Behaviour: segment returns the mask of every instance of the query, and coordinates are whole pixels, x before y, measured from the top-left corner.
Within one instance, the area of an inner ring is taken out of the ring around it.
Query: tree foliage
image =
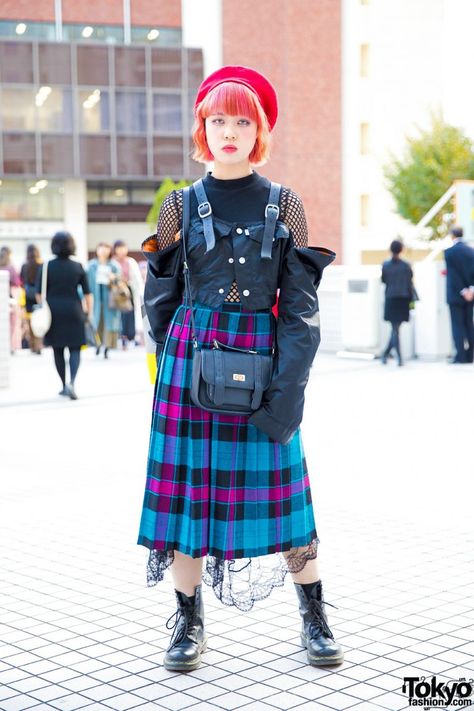
[[[174,182],[171,178],[167,177],[162,182],[155,194],[153,203],[147,215],[146,221],[152,230],[155,230],[157,223],[159,214],[162,204],[168,195],[173,191],[184,187],[191,184],[191,181],[182,180],[178,182]]]
[[[404,154],[402,158],[391,157],[391,161],[385,166],[384,171],[388,184],[388,188],[395,200],[399,214],[415,225],[439,199],[456,179],[474,179],[474,143],[458,128],[447,124],[441,115],[432,114],[430,128],[425,130],[418,128],[419,135],[415,137],[408,137]],[[432,240],[444,236],[446,225],[442,215],[452,212],[453,206],[449,203],[431,220]]]

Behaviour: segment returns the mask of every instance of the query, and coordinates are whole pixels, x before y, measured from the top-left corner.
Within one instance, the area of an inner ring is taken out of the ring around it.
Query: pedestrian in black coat
[[[85,327],[86,315],[91,313],[93,302],[86,273],[80,263],[69,258],[75,253],[75,243],[69,232],[58,232],[53,237],[51,249],[56,258],[48,262],[46,294],[46,300],[51,310],[52,320],[51,326],[44,338],[44,344],[53,347],[55,366],[63,386],[59,394],[68,397],[73,400],[77,399],[74,386],[80,363],[80,347],[85,344]],[[43,266],[41,266],[36,276],[36,292],[38,302],[41,297],[42,271]],[[70,383],[66,384],[65,348],[69,350]],[[86,314],[80,301],[83,296],[86,307]]]
[[[393,240],[390,246],[392,257],[384,262],[382,266],[382,282],[386,285],[384,315],[384,320],[390,322],[392,329],[390,337],[382,356],[382,364],[386,364],[392,350],[395,349],[398,359],[398,365],[402,367],[403,363],[400,349],[399,332],[401,323],[409,320],[409,306],[414,297],[413,278],[413,272],[410,264],[399,257],[404,248],[402,242],[398,240]]]
[[[474,326],[473,321],[474,299],[474,250],[468,245],[463,242],[463,228],[457,226],[449,230],[453,237],[453,246],[444,251],[447,270],[447,301],[450,311],[453,340],[456,348],[456,354],[451,363],[472,363],[474,359]]]

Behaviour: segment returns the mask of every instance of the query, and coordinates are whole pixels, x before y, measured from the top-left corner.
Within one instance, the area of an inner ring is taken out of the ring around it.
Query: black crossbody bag
[[[186,251],[186,240],[190,219],[190,187],[183,189],[183,225],[182,234],[184,259],[185,301],[186,307],[190,309],[191,330],[194,347],[191,392],[191,399],[194,404],[207,411],[214,413],[237,415],[249,415],[260,407],[265,390],[269,387],[272,378],[273,366],[274,345],[272,345],[272,355],[262,355],[253,349],[246,350],[224,344],[215,339],[211,348],[200,346],[196,334],[189,270]],[[274,229],[278,213],[274,211],[272,221]],[[199,209],[203,205],[210,207],[209,202],[201,202]],[[196,191],[198,199],[205,193]],[[278,207],[270,203],[270,208]],[[201,208],[198,213],[203,216]]]

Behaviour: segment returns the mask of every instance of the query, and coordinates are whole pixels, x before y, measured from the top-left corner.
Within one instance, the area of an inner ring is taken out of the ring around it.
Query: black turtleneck
[[[265,208],[268,200],[271,181],[255,172],[241,178],[225,180],[214,178],[210,172],[202,181],[215,216],[223,220],[234,222],[241,220],[252,222],[263,220]],[[193,190],[191,208],[192,212],[197,209],[197,201]]]

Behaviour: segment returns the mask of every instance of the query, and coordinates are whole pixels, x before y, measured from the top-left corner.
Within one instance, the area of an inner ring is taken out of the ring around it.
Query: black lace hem
[[[242,611],[252,610],[255,602],[267,598],[275,587],[283,587],[286,574],[300,572],[309,560],[316,559],[319,540],[316,536],[308,545],[292,548],[286,557],[282,551],[260,557],[225,560],[209,555],[204,558],[202,581],[212,588],[218,600],[227,606],[233,606]],[[147,585],[151,587],[163,580],[165,571],[174,563],[174,550],[150,550],[147,568]]]

